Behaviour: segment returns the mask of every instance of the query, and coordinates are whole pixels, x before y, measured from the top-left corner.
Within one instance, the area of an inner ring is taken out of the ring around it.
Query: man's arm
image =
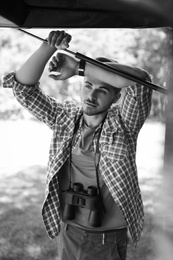
[[[114,87],[119,88],[123,88],[132,85],[134,85],[135,82],[120,76],[116,74],[91,64],[89,64],[87,63],[85,71],[85,76],[92,76],[99,79],[99,80],[108,84]],[[111,63],[106,63],[108,64],[119,70],[123,72],[126,72],[131,75],[139,78],[145,80],[147,76],[147,73],[143,70],[139,68],[123,64],[110,62]]]
[[[121,109],[121,117],[127,129],[129,129],[131,133],[133,133],[138,134],[146,119],[149,116],[151,108],[152,102],[152,90],[149,88],[142,85],[136,84],[132,85],[134,86],[130,86],[125,89],[125,94],[122,102]],[[149,74],[147,80],[149,80]]]
[[[63,31],[52,31],[49,35],[47,41],[48,39],[48,45],[47,43],[43,43],[36,52],[34,52],[32,56],[23,64],[20,69],[16,72],[15,77],[18,82],[25,85],[32,85],[36,84],[39,80],[42,74],[46,64],[50,58],[55,52],[58,49],[63,49],[68,48],[70,40],[71,40],[71,36]]]
[[[49,68],[50,72],[53,71],[56,72],[52,74],[50,73],[50,77],[54,79],[55,80],[63,80],[75,75],[80,75],[78,74],[79,64],[79,60],[68,55],[63,53],[58,52],[56,56],[53,56],[53,57],[49,64]],[[87,62],[86,61],[84,76],[89,76],[93,77],[114,87],[119,88],[123,88],[132,85],[134,85],[135,82],[124,77],[120,76],[115,73],[109,71],[100,67]],[[148,73],[144,70],[140,68],[114,62],[107,62],[107,64],[123,72],[125,72],[135,77],[137,77],[142,80],[146,80],[148,77]],[[57,76],[56,74],[57,71]]]
[[[70,40],[71,40],[71,36],[63,31],[52,31],[48,37],[48,43],[43,43],[39,48],[23,65],[16,73],[15,77],[17,81],[25,85],[31,85],[36,84],[39,80],[42,74],[46,64],[50,58],[56,51],[57,49],[62,50],[68,48]],[[122,88],[134,84],[134,82],[109,71],[101,68],[97,66],[91,64],[87,62],[85,68],[85,76],[91,76],[96,78],[108,84],[118,88]],[[62,61],[58,58],[61,57],[59,54],[57,56],[52,58],[50,68],[56,70],[56,65],[58,70],[60,65],[62,74],[56,77],[52,75],[52,78],[59,80],[63,80],[75,75],[78,75],[79,60],[78,60],[67,55],[63,55],[65,61],[62,67]],[[114,62],[110,62],[109,65],[135,76],[140,78],[144,80],[146,79],[146,73],[144,70],[134,67]],[[54,66],[54,68],[51,67]]]
[[[39,86],[39,80],[46,64],[48,60],[55,51],[59,49],[67,48],[69,43],[71,39],[70,35],[60,31],[51,32],[48,37],[48,44],[44,43],[39,48],[21,67],[16,73],[10,73],[4,77],[3,87],[8,88],[13,88],[13,92],[16,98],[20,104],[41,121],[45,123],[52,129],[58,116],[64,108],[63,104],[48,96],[43,93]]]

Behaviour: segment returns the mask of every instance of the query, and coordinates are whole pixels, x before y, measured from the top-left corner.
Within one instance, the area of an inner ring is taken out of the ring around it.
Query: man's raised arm
[[[46,64],[50,58],[55,52],[58,49],[64,49],[68,48],[70,40],[71,40],[71,36],[63,31],[52,31],[49,35],[47,39],[48,40],[48,44],[46,43],[42,43],[42,44],[31,56],[21,67],[16,73],[15,77],[18,82],[25,85],[31,85],[36,84],[39,80],[42,74]]]

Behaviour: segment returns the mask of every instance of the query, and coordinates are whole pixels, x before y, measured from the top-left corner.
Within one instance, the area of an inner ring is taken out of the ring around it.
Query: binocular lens
[[[97,187],[93,186],[89,186],[87,190],[88,195],[94,196],[97,195]]]
[[[74,183],[73,185],[73,189],[75,192],[79,192],[83,190],[83,185],[80,183]]]

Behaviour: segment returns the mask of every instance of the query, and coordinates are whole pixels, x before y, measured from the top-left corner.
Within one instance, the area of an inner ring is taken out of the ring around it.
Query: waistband
[[[127,227],[119,229],[112,230],[98,231],[94,231],[82,228],[83,227],[80,227],[66,223],[64,223],[64,227],[65,231],[68,231],[74,234],[76,235],[74,236],[80,236],[78,237],[84,236],[90,238],[102,239],[101,240],[104,245],[105,239],[112,239],[116,241],[120,241],[122,238],[127,237]]]

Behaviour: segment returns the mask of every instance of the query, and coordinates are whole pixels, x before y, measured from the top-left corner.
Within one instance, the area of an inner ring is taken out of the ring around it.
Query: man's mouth
[[[97,104],[87,100],[86,99],[85,104],[87,104],[89,106],[93,107],[97,107]]]

